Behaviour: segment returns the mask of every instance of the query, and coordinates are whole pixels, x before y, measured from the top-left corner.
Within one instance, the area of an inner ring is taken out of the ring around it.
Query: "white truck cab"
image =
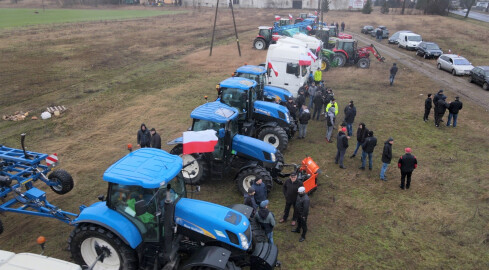
[[[0,270],[83,270],[80,266],[69,262],[57,259],[36,254],[28,253],[22,253],[16,254],[12,252],[0,250]]]
[[[398,47],[407,49],[408,50],[415,50],[417,47],[422,41],[422,37],[420,35],[413,33],[409,33],[405,32],[399,34],[398,43]]]

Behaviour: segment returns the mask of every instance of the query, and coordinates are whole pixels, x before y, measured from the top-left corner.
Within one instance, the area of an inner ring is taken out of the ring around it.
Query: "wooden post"
[[[209,56],[212,56],[212,52],[214,39],[216,23],[217,19],[217,15],[219,3],[219,0],[217,0],[217,2],[215,14],[214,27],[213,25],[212,39],[211,41],[210,52]]]
[[[239,55],[241,58],[241,53],[240,48],[238,35],[237,28],[236,26],[234,13],[233,9],[233,5],[232,0],[230,0],[230,4],[232,13],[234,28],[236,37],[237,44]]]

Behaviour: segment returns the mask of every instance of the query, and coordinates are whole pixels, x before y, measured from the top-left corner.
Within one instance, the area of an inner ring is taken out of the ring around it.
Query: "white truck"
[[[16,254],[12,252],[0,250],[0,270],[83,270],[80,266],[69,262],[57,259],[36,254],[28,253],[22,253]]]
[[[422,42],[422,38],[420,35],[413,33],[404,32],[399,34],[398,43],[398,47],[407,49],[408,50],[416,50],[417,46]]]

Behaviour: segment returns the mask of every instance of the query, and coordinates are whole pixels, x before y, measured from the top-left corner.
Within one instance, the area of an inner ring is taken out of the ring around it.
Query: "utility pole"
[[[214,39],[216,23],[217,19],[217,15],[219,3],[219,0],[217,0],[217,2],[215,14],[214,24],[213,28],[211,44],[210,48],[210,52],[209,56],[212,56],[212,52]]]
[[[240,48],[238,34],[235,19],[234,13],[232,0],[229,0],[229,5],[231,9],[234,27],[239,55],[241,58],[241,53]],[[213,28],[211,44],[210,48],[210,52],[209,56],[212,56],[213,43],[214,41],[216,24],[217,20],[218,8],[219,4],[219,0],[217,0],[216,10],[215,13],[214,24]]]
[[[241,53],[240,48],[238,35],[235,19],[234,13],[232,0],[230,0],[230,4],[232,13],[234,28],[236,37],[237,45],[240,58],[241,57]]]

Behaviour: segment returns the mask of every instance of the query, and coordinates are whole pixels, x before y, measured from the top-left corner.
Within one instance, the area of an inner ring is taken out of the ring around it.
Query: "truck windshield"
[[[420,41],[418,42],[422,41],[422,40],[421,36],[408,36],[408,40],[411,41],[416,41],[414,42]]]
[[[221,102],[231,107],[237,108],[240,114],[246,112],[246,110],[248,90],[244,90],[232,88],[221,88]]]
[[[192,131],[202,131],[211,129],[217,131],[222,127],[220,123],[213,122],[205,120],[199,119],[194,119],[194,121]]]

